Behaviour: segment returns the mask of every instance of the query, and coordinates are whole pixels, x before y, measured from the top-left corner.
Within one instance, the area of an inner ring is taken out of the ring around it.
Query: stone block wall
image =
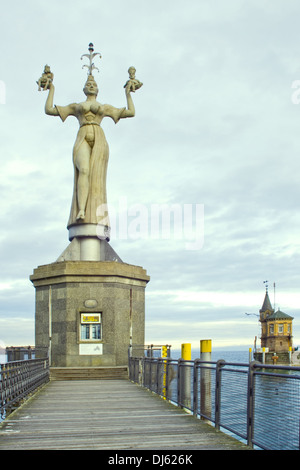
[[[55,263],[37,268],[31,277],[36,289],[36,314],[35,319],[36,329],[36,348],[49,346],[51,351],[51,367],[79,367],[127,365],[128,357],[128,347],[132,338],[132,344],[144,344],[145,316],[145,288],[149,278],[144,270],[140,267],[111,262],[73,262]],[[98,341],[82,341],[80,335],[80,318],[82,313],[101,313],[102,338]],[[97,353],[90,353],[86,354],[82,351],[86,344],[99,346]]]

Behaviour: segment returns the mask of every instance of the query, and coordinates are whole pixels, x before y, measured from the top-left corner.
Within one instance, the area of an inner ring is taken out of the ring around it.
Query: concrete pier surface
[[[72,380],[70,381],[50,381],[8,417],[0,427],[0,450],[129,450],[133,449],[144,450],[186,449],[191,450],[250,450],[247,446],[230,436],[218,431],[213,427],[128,380]]]

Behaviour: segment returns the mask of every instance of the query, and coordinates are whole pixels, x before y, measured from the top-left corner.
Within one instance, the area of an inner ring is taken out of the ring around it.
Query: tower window
[[[86,341],[90,341],[101,340],[102,338],[101,317],[101,313],[93,314],[95,313],[85,313],[81,314],[80,337],[81,340]]]

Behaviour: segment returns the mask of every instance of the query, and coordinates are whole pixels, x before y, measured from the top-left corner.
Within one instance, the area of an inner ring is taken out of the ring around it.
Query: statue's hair
[[[84,91],[87,83],[92,81],[95,82],[95,83],[97,86],[98,89],[98,85],[93,75],[89,74],[91,75],[88,75],[88,77],[84,85],[84,88],[83,89]]]
[[[93,75],[88,75],[88,77],[85,83],[85,84],[92,81],[96,83],[97,84],[95,79]]]

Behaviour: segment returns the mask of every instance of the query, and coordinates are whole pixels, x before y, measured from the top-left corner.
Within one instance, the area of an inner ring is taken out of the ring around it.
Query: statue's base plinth
[[[68,246],[56,261],[116,261],[123,262],[114,251],[108,243],[110,235],[110,228],[100,224],[76,224],[68,226],[70,244]]]
[[[130,344],[144,345],[145,309],[145,287],[150,279],[145,270],[141,267],[114,261],[76,261],[64,260],[36,268],[30,278],[36,291],[35,336],[35,344],[37,352],[41,348],[49,348],[50,366],[55,367],[77,367],[116,366],[127,365],[128,359],[128,348]]]
[[[70,261],[113,261],[122,262],[121,258],[117,254],[106,240],[95,238],[97,237],[77,237],[73,238],[71,242],[57,260],[57,262]]]

